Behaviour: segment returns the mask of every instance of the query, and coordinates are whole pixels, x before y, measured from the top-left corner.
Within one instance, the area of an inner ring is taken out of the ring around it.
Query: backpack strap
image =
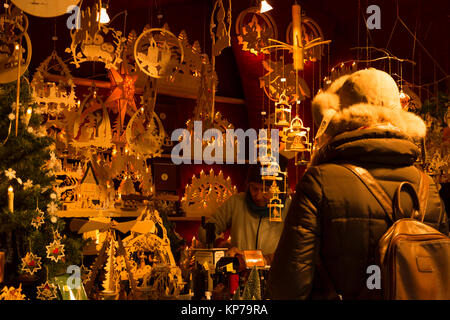
[[[401,183],[400,183],[394,195],[394,216],[396,217],[400,217],[405,218],[406,216],[403,210],[402,210],[400,202],[402,188],[403,189],[409,193],[413,202],[413,209],[410,218],[413,219],[417,216],[419,216],[419,213],[422,212],[419,199],[415,188],[411,183],[405,181]]]
[[[420,205],[421,210],[420,211],[420,221],[423,222],[426,214],[427,206],[429,191],[429,181],[427,175],[421,170],[419,170],[421,177],[418,194]]]
[[[393,217],[393,213],[392,200],[382,188],[372,175],[365,169],[351,164],[339,164],[346,168],[356,175],[369,190],[372,194],[377,200],[382,207],[392,223],[395,221]]]

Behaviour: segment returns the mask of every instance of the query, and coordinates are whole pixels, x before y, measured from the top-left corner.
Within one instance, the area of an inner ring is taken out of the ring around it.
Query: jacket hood
[[[405,133],[388,126],[384,127],[380,127],[360,129],[350,131],[337,135],[315,153],[312,158],[311,165],[318,165],[323,163],[334,162],[371,163],[392,166],[408,166],[414,164],[420,154],[420,150],[416,145]]]
[[[407,136],[418,141],[426,136],[426,125],[420,117],[402,108],[400,101],[398,87],[390,75],[383,71],[370,68],[358,71],[350,75],[343,76],[334,81],[327,90],[316,95],[312,102],[312,112],[315,123],[320,127],[316,136],[320,137],[323,134],[333,137],[347,131],[351,131],[364,126],[371,126],[379,124],[388,123],[397,128]]]

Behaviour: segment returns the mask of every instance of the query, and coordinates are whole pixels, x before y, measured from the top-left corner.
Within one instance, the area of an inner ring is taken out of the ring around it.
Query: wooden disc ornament
[[[0,15],[0,83],[8,83],[17,80],[19,76],[22,76],[28,68],[31,60],[32,50],[31,41],[27,33],[28,23],[27,17],[15,8],[12,11],[11,7],[6,14]]]
[[[77,5],[81,0],[38,0],[40,1],[32,0],[11,0],[16,6],[25,12],[31,15],[45,18],[61,16],[67,13],[69,7]]]
[[[148,75],[155,78],[163,78],[175,74],[178,68],[183,61],[184,57],[183,47],[180,40],[172,33],[166,29],[158,28],[152,28],[142,33],[136,41],[134,49],[134,56],[137,64],[142,71]]]
[[[156,156],[161,154],[166,134],[161,121],[154,111],[150,112],[150,117],[145,110],[146,109],[142,108],[134,114],[127,125],[126,132],[126,139],[130,149],[130,152],[144,156]]]

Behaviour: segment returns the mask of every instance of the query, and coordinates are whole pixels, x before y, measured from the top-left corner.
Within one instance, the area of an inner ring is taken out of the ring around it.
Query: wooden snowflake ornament
[[[41,263],[41,257],[39,257],[31,252],[28,252],[25,257],[21,259],[22,261],[21,271],[28,273],[32,275],[36,272],[42,268]]]
[[[53,300],[57,299],[57,287],[54,285],[48,282],[48,280],[40,286],[37,287],[37,299],[44,300]]]

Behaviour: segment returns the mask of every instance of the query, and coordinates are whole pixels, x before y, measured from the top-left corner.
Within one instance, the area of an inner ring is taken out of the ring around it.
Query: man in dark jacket
[[[366,285],[368,275],[367,267],[376,263],[375,255],[378,241],[391,225],[383,209],[370,192],[355,175],[338,163],[350,163],[367,169],[392,199],[396,189],[402,181],[409,181],[418,189],[421,174],[414,164],[420,152],[415,143],[425,136],[426,126],[419,117],[402,109],[399,99],[399,93],[396,83],[387,73],[373,69],[365,69],[337,79],[327,91],[318,94],[313,101],[312,108],[314,119],[319,126],[317,137],[320,144],[310,166],[298,184],[273,261],[268,283],[268,296],[273,299],[326,299],[338,295],[345,299],[371,299],[382,298],[381,290],[369,290]],[[429,176],[429,195],[424,222],[447,235],[449,231],[447,217],[434,182]],[[407,213],[412,211],[412,201],[406,195],[402,200],[402,206]]]

